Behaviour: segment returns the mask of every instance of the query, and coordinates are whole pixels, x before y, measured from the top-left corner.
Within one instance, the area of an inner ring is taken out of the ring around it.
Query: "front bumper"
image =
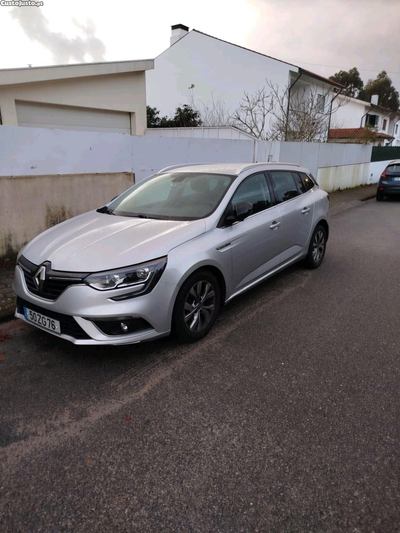
[[[16,266],[13,287],[14,291],[17,296],[17,307],[15,316],[40,329],[78,345],[118,345],[138,343],[169,335],[171,326],[172,307],[170,303],[174,301],[174,293],[171,289],[172,284],[159,282],[151,293],[138,297],[118,302],[111,300],[113,296],[120,295],[122,291],[98,291],[86,285],[69,286],[55,301],[48,300],[33,294],[28,290],[22,269]],[[107,335],[94,323],[108,318],[112,320],[120,318],[130,317],[144,320],[148,323],[145,329],[131,333],[122,333],[118,335]],[[61,334],[55,333],[25,319],[23,307],[27,307],[44,315],[57,320],[61,323]],[[166,305],[161,304],[166,301]]]

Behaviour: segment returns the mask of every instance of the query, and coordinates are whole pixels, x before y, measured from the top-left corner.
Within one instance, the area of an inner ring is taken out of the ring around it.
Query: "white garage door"
[[[35,127],[52,128],[73,130],[109,132],[130,134],[130,114],[125,112],[113,111],[107,111],[96,109],[48,104],[40,104],[33,102],[17,101],[16,106],[18,125],[28,127]]]

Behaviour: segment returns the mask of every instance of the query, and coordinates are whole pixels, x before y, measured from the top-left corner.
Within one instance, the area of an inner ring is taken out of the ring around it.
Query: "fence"
[[[400,159],[400,146],[374,146],[372,149],[371,162],[388,161],[394,160],[396,159]]]
[[[54,223],[102,205],[131,185],[133,181],[138,182],[166,166],[183,163],[207,162],[214,163],[236,162],[283,161],[301,165],[311,170],[323,187],[329,191],[370,182],[369,164],[371,155],[371,146],[307,143],[286,143],[259,141],[252,139],[230,139],[141,137],[119,134],[2,126],[0,132],[0,258],[16,252],[28,241]]]

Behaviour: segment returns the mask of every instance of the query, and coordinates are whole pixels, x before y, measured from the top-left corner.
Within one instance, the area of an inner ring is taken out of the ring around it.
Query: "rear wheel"
[[[306,263],[309,268],[314,269],[319,267],[323,261],[326,249],[326,244],[327,234],[325,228],[321,225],[317,225],[313,233],[310,243],[308,253],[306,257]]]
[[[201,339],[208,333],[214,324],[219,312],[221,301],[221,291],[217,280],[213,274],[206,270],[200,270],[188,278],[181,287],[176,300],[173,315],[173,330],[180,341],[185,342],[193,342]]]
[[[383,201],[384,197],[385,196],[381,193],[383,192],[377,192],[376,195],[376,200],[379,201]]]

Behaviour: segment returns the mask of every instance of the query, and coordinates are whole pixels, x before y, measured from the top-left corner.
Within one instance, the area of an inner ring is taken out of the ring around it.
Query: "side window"
[[[315,186],[315,184],[311,177],[303,173],[300,173],[302,180],[307,191],[311,189]]]
[[[234,194],[232,200],[232,205],[235,206],[240,202],[247,201],[253,203],[253,214],[260,212],[272,206],[272,201],[269,189],[265,177],[263,173],[259,173],[251,176],[244,181],[238,188]]]
[[[300,174],[298,173],[292,173],[294,177],[296,184],[301,193],[302,194],[306,192],[308,190],[303,182],[303,181]],[[302,174],[302,176],[305,176],[305,174]]]
[[[289,200],[299,195],[295,180],[292,173],[288,171],[273,171],[268,174],[270,174],[275,196],[276,202],[279,203]]]

